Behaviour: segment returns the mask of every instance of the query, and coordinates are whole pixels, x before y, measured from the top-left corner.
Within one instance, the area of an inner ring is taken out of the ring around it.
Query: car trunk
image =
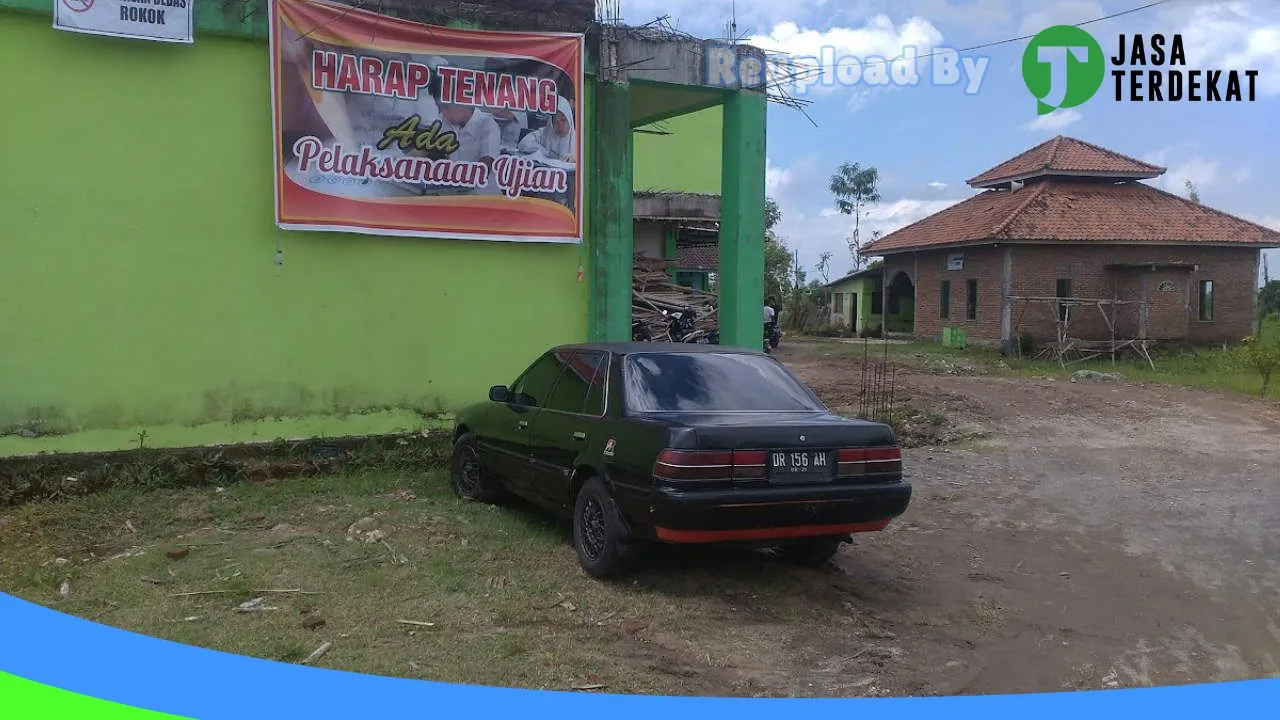
[[[693,430],[696,445],[693,449],[717,450],[760,449],[765,450],[872,447],[897,445],[892,429],[883,424],[843,418],[820,412],[788,413],[675,413],[653,414],[649,416]]]
[[[901,477],[900,452],[892,429],[883,424],[842,418],[820,412],[798,413],[672,413],[663,415],[662,419],[680,427],[672,435],[673,445],[680,450],[667,461],[666,473],[678,466],[685,473],[709,472],[710,476],[731,477],[733,486],[882,481]]]

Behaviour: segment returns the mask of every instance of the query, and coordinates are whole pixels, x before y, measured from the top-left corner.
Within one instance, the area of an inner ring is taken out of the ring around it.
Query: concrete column
[[[1003,294],[1001,323],[1002,335],[1002,351],[1007,357],[1015,354],[1014,339],[1012,335],[1012,246],[1005,246],[1003,256]]]
[[[719,248],[719,319],[720,341],[723,345],[758,349],[762,347],[764,288],[763,278],[764,270],[766,130],[766,97],[759,92],[740,91],[730,94],[725,102],[723,116],[721,216]]]
[[[677,230],[675,224],[666,224],[664,227],[664,259],[670,262],[675,262],[677,259]],[[677,280],[677,267],[673,265],[669,270],[670,279],[674,284]]]
[[[592,342],[622,342],[631,340],[634,237],[633,228],[633,137],[630,125],[629,85],[617,82],[600,82],[595,85],[593,109],[594,133],[592,184],[590,191],[592,202],[588,255],[590,284],[588,336]]]
[[[1256,336],[1261,334],[1262,330],[1262,319],[1263,321],[1262,309],[1259,304],[1260,296],[1258,285],[1260,281],[1261,261],[1261,250],[1255,250],[1253,253],[1253,267],[1252,280],[1250,286],[1252,290],[1252,307],[1253,327],[1252,334]]]

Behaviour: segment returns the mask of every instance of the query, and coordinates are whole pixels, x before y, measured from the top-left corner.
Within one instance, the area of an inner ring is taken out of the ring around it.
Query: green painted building
[[[265,5],[248,14],[243,3],[196,3],[196,44],[171,45],[54,31],[48,0],[0,0],[0,65],[9,69],[0,143],[0,297],[7,311],[0,329],[0,454],[190,445],[388,432],[422,427],[430,417],[483,398],[487,386],[508,381],[548,345],[589,340],[629,340],[635,188],[715,194],[720,198],[718,281],[722,343],[758,346],[761,297],[766,100],[760,92],[701,86],[692,67],[655,71],[634,60],[659,42],[617,26],[599,27],[587,2],[580,27],[523,27],[588,33],[584,167],[586,238],[581,245],[498,243],[280,231],[273,224],[271,116]],[[436,24],[455,2],[433,5],[387,0],[385,11]],[[530,10],[484,15],[490,17],[533,17]],[[620,60],[602,68],[601,47]],[[636,131],[663,123],[666,135]]]
[[[882,271],[877,268],[854,272],[829,283],[825,287],[830,296],[830,323],[858,335],[877,332],[883,326],[882,289]]]

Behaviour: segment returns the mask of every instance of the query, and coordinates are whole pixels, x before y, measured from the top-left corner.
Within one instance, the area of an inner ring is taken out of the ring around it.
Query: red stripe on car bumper
[[[677,530],[665,528],[655,528],[656,537],[662,541],[676,543],[706,543],[758,541],[847,534],[861,532],[871,532],[883,530],[890,522],[889,518],[868,522],[825,525],[812,525],[726,530]]]

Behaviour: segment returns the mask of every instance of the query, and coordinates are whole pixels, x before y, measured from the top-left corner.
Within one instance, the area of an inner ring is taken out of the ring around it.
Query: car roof
[[[554,351],[565,350],[582,350],[601,351],[621,355],[638,354],[642,353],[651,354],[717,353],[726,354],[744,354],[766,356],[762,351],[711,344],[663,342],[616,342],[614,343],[584,343],[560,345],[550,349]]]

